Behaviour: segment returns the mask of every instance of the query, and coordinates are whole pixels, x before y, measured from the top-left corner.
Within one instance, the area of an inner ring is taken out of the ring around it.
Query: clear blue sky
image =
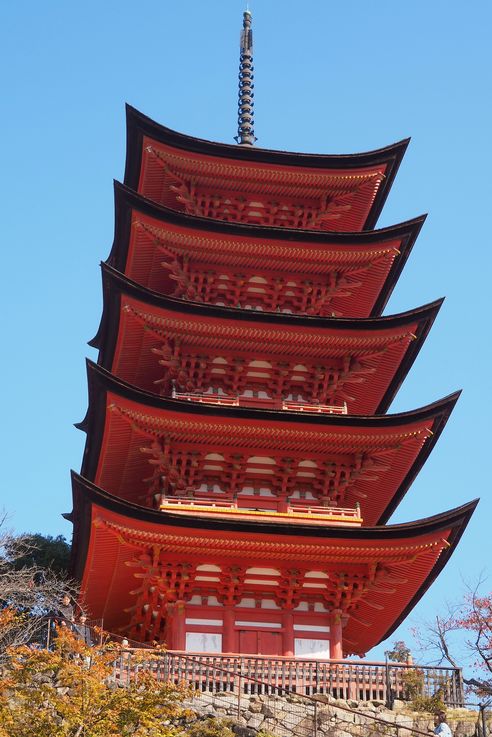
[[[212,140],[231,142],[235,133],[239,31],[244,4],[238,0],[185,1],[28,2],[4,3],[0,17],[2,146],[0,151],[3,250],[2,313],[3,320],[1,501],[15,530],[71,535],[71,527],[59,514],[71,509],[69,468],[79,470],[85,437],[72,426],[85,415],[87,400],[84,358],[96,354],[85,344],[96,332],[101,312],[99,261],[108,256],[114,223],[112,178],[123,179],[125,155],[124,101],[173,129]],[[491,332],[491,245],[489,231],[491,203],[490,3],[483,0],[468,5],[451,0],[400,2],[253,0],[256,82],[256,134],[262,147],[324,153],[347,153],[370,150],[411,135],[412,141],[378,225],[384,227],[429,211],[429,216],[386,312],[403,311],[445,295],[447,299],[422,352],[393,405],[392,412],[416,408],[463,387],[463,395],[442,437],[392,521],[406,521],[434,514],[480,496],[483,500],[451,563],[417,609],[414,619],[431,615],[441,602],[462,590],[461,577],[471,579],[490,566],[492,507],[490,488]],[[407,638],[405,625],[398,635]]]

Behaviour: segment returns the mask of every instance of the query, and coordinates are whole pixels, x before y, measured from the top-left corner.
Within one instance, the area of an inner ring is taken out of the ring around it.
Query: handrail
[[[109,641],[120,645],[115,652],[114,677],[129,682],[140,669],[150,669],[157,678],[176,682],[185,681],[201,692],[218,693],[224,690],[238,695],[238,704],[242,694],[291,695],[308,703],[328,703],[343,711],[371,716],[352,707],[344,708],[337,699],[372,700],[376,699],[384,701],[390,706],[395,698],[404,698],[405,682],[402,671],[422,671],[425,676],[422,693],[432,695],[437,688],[444,688],[443,699],[450,706],[461,707],[464,703],[460,669],[446,667],[344,659],[317,660],[284,656],[198,653],[159,649],[104,630],[93,621],[89,623],[91,633],[86,641],[98,647]],[[50,632],[54,618],[47,618],[48,630],[45,646],[50,647]],[[69,627],[84,639],[84,635],[75,624]],[[419,734],[419,730],[413,729],[414,734]]]
[[[299,412],[305,412],[331,414],[338,414],[342,415],[347,414],[347,404],[339,405],[327,405],[315,403],[301,402],[283,399],[279,401],[272,398],[246,397],[238,395],[234,396],[224,395],[187,392],[177,392],[173,389],[172,398],[177,400],[226,406],[263,407],[270,409],[278,409]]]
[[[224,499],[209,497],[200,497],[174,496],[167,497],[161,496],[159,503],[160,508],[174,506],[188,506],[202,508],[207,507],[233,509],[244,514],[252,513],[259,514],[264,513],[268,515],[280,514],[277,510],[273,509],[253,509],[239,506],[237,500]],[[361,521],[360,507],[349,508],[335,507],[325,507],[320,505],[296,504],[288,504],[285,512],[281,514],[306,515],[319,515],[341,517],[346,517]]]
[[[372,666],[387,667],[394,669],[458,671],[461,669],[435,665],[429,666],[423,665],[411,664],[403,662],[394,662],[361,660],[341,659],[331,659],[315,660],[308,658],[285,656],[280,655],[276,656],[257,654],[239,654],[224,655],[220,653],[210,653],[183,651],[167,649],[163,651],[166,655],[174,656],[193,661],[200,658],[209,657],[219,659],[223,658],[241,660],[241,659],[270,661],[275,660],[299,663],[319,663],[336,666]],[[132,640],[136,645],[129,650],[141,650],[156,649],[145,643],[139,643],[135,640]],[[109,632],[105,632],[110,638],[119,641],[126,638],[121,635],[117,635]],[[213,666],[216,671],[222,668]],[[232,672],[227,669],[221,669],[225,672]]]

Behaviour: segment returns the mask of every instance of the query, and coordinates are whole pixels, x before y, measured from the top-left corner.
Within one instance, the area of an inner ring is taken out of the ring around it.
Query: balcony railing
[[[186,393],[180,393],[173,390],[172,397],[179,400],[224,406],[237,407],[249,407],[279,410],[285,410],[295,412],[307,412],[314,413],[343,415],[347,414],[347,406],[345,402],[343,405],[326,405],[314,403],[308,403],[285,400],[278,401],[268,398],[220,395],[216,394]]]
[[[409,673],[417,673],[422,695],[432,696],[439,692],[445,704],[451,707],[461,707],[464,701],[461,669],[366,661],[309,660],[293,658],[247,655],[221,655],[169,652],[150,667],[160,680],[186,684],[195,691],[212,693],[235,692],[241,695],[254,694],[258,695],[278,693],[312,697],[318,694],[328,695],[338,699],[350,699],[358,701],[380,701],[390,705],[395,699],[406,700],[412,698],[409,683],[413,684],[415,679],[409,677]],[[118,664],[120,678],[124,681],[132,678],[132,651],[128,650]]]
[[[363,522],[358,504],[355,508],[312,506],[300,504],[291,504],[287,506],[285,511],[242,507],[238,506],[237,500],[224,500],[208,497],[195,498],[181,497],[160,497],[159,506],[161,510],[188,511],[194,511],[206,514],[232,514],[244,517],[289,518],[299,521],[307,521],[312,522],[317,519],[348,525],[360,526]]]
[[[196,693],[221,694],[235,694],[239,700],[250,695],[282,695],[294,694],[312,699],[319,695],[358,701],[381,701],[391,706],[394,700],[412,700],[416,695],[435,696],[438,692],[447,707],[464,707],[464,692],[462,671],[458,668],[363,660],[347,660],[311,659],[274,656],[227,654],[214,654],[156,650],[152,647],[104,630],[102,619],[88,623],[89,636],[80,634],[76,624],[67,623],[69,627],[88,644],[97,647],[112,641],[115,647],[114,678],[122,685],[128,684],[143,670],[151,671],[160,682],[185,683]],[[35,634],[37,647],[50,648],[59,619],[48,618]]]

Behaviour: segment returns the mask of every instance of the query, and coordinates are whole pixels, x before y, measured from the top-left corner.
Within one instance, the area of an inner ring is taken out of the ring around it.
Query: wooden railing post
[[[391,680],[390,665],[386,660],[385,667],[385,675],[386,697],[386,705],[388,709],[393,709],[393,700],[391,684]]]
[[[155,672],[156,679],[174,682],[185,681],[191,687],[206,692],[225,691],[233,692],[237,687],[237,711],[241,712],[241,695],[246,694],[270,694],[277,690],[294,692],[301,696],[312,696],[318,693],[328,693],[337,698],[350,698],[356,701],[363,700],[384,699],[388,708],[393,708],[395,698],[405,697],[403,673],[417,669],[424,674],[422,689],[424,695],[432,696],[439,686],[447,706],[462,706],[464,698],[461,669],[441,667],[433,668],[426,666],[393,663],[331,660],[325,661],[300,659],[283,657],[218,655],[176,653],[172,651],[160,655],[158,665],[146,661],[139,666],[128,650],[123,649],[119,652],[122,657],[115,659],[115,676],[127,681],[138,680],[140,670]],[[46,644],[49,648],[52,634],[49,628]]]
[[[457,706],[463,707],[464,703],[464,692],[463,675],[462,670],[460,667],[455,673],[455,686],[457,693],[457,702],[458,702]]]
[[[237,714],[238,720],[241,715],[241,702],[242,680],[242,663],[241,665],[238,674],[238,693],[237,710]]]
[[[47,650],[50,650],[51,642],[51,630],[52,622],[51,618],[49,619],[48,620],[47,639],[47,647],[46,645]]]
[[[480,703],[479,706],[479,711],[480,721],[478,730],[480,737],[487,737],[486,714],[486,704]]]
[[[355,701],[357,700],[357,692],[355,676],[357,672],[357,668],[349,665],[348,670],[348,692],[349,698]]]

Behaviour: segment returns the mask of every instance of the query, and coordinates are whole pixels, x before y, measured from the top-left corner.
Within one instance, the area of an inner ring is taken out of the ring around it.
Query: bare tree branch
[[[77,595],[76,585],[66,576],[35,564],[24,564],[24,561],[33,559],[34,548],[31,536],[16,536],[1,527],[6,522],[6,515],[2,514],[0,520],[0,659],[8,646],[30,643],[37,638],[42,628],[46,631],[45,620],[48,615],[57,611],[61,597],[66,593],[73,598]]]
[[[447,605],[447,612],[426,623],[413,633],[420,652],[426,656],[427,662],[431,659],[434,664],[441,664],[445,662],[455,668],[464,667],[466,672],[463,678],[464,683],[479,696],[492,695],[492,680],[489,676],[492,672],[492,592],[483,596],[480,595],[480,589],[484,582],[483,576],[473,587],[468,586],[462,601]],[[468,664],[466,654],[473,660]]]

